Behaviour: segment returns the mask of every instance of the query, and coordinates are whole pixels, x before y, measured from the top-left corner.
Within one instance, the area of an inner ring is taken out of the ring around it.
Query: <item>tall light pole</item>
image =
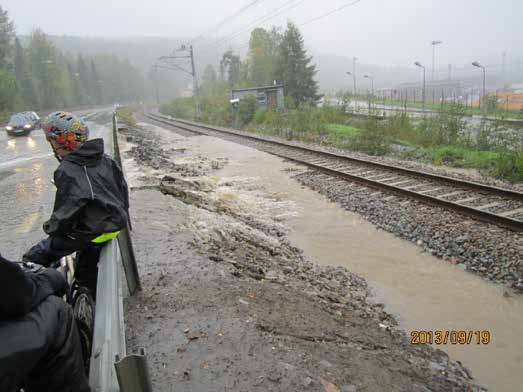
[[[481,68],[483,72],[483,85],[482,96],[480,100],[480,104],[483,111],[485,114],[486,105],[486,101],[485,103],[486,97],[486,74],[485,67],[478,62],[479,61],[475,61],[471,63],[474,67]]]
[[[373,97],[374,94],[374,78],[371,76],[367,74],[366,75],[365,73],[364,78],[370,79],[371,83],[371,93]]]
[[[371,104],[373,96],[374,96],[374,81],[373,77],[367,74],[366,74],[362,77],[369,79],[371,82],[371,93],[369,96],[369,116],[371,112],[371,108],[372,104]]]
[[[353,73],[349,71],[347,71],[346,74],[350,76],[353,76]],[[353,93],[354,97],[356,93],[354,89]]]
[[[160,103],[159,90],[158,71],[158,64],[155,64],[154,67],[155,72],[154,74],[155,90],[156,102],[159,107]]]
[[[423,80],[422,97],[422,101],[423,109],[425,109],[426,97],[426,68],[418,61],[417,60],[414,64],[419,67],[423,69]]]
[[[353,82],[354,94],[355,96],[357,91],[356,88],[356,62],[358,59],[357,57],[353,57],[353,72],[352,70]]]
[[[432,73],[431,80],[434,81],[435,71],[435,50],[436,46],[442,43],[442,41],[435,40],[431,42],[431,44],[433,49],[432,58]]]

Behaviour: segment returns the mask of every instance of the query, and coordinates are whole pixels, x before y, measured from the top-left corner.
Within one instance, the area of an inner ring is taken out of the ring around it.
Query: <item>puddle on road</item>
[[[462,361],[482,384],[496,391],[511,392],[523,386],[523,297],[504,298],[503,287],[491,284],[457,267],[421,252],[419,248],[386,232],[378,230],[357,215],[344,210],[314,191],[302,187],[284,171],[297,167],[278,158],[239,145],[206,137],[193,137],[184,142],[210,158],[227,157],[231,160],[218,174],[225,177],[234,176],[257,176],[268,191],[293,201],[298,211],[286,218],[291,229],[289,236],[294,245],[304,250],[305,255],[322,264],[341,265],[366,278],[375,293],[377,300],[386,304],[386,310],[396,315],[401,326],[409,333],[413,330],[489,330],[491,334],[491,344],[484,346],[472,345],[466,346],[438,346],[456,360]]]

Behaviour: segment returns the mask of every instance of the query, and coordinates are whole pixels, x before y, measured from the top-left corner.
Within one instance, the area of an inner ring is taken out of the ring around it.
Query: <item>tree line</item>
[[[270,29],[256,28],[251,33],[247,58],[242,61],[239,56],[231,50],[226,51],[223,55],[219,65],[219,72],[211,65],[207,65],[203,73],[201,91],[202,95],[217,95],[227,89],[241,87],[266,86],[275,83],[283,83],[286,97],[290,105],[315,104],[321,97],[318,93],[318,84],[315,78],[317,72],[316,67],[312,62],[312,57],[308,56],[304,46],[304,39],[296,25],[289,22],[284,32],[275,27]]]
[[[97,55],[89,58],[79,55],[74,58],[67,53],[63,53],[50,42],[42,30],[34,30],[28,38],[16,37],[13,21],[9,19],[8,13],[0,7],[0,112],[27,110],[55,109],[89,105],[100,105],[116,102],[134,101],[143,99],[145,85],[144,76],[126,60],[122,60],[113,55]]]

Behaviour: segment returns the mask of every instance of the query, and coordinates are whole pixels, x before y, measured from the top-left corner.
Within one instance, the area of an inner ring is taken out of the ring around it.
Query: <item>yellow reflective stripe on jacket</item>
[[[103,234],[96,238],[91,241],[94,243],[104,243],[116,237],[117,237],[120,232],[121,231],[117,231],[115,232],[107,233]]]

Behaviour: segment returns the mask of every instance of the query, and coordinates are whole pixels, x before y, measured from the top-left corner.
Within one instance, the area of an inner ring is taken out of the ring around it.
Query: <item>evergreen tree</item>
[[[89,70],[82,56],[83,55],[78,55],[77,62],[77,70],[80,86],[81,97],[80,104],[88,104],[90,101],[90,83]]]
[[[32,33],[28,48],[28,55],[30,62],[31,75],[35,86],[35,97],[36,95],[39,108],[54,109],[62,103],[62,96],[64,92],[61,82],[61,74],[58,62],[58,52],[48,40],[45,34],[41,30],[36,30]]]
[[[216,72],[213,66],[209,64],[205,68],[202,78],[202,83],[200,87],[200,94],[204,96],[220,96],[227,95],[228,84],[222,80],[219,80]]]
[[[311,64],[311,57],[308,56],[304,47],[304,41],[302,36],[298,29],[293,23],[289,22],[279,47],[278,59],[276,65],[274,74],[275,79],[284,83],[286,95],[292,97],[298,105],[305,103],[315,104],[319,99],[317,82],[314,79],[317,71],[315,65]]]
[[[72,103],[74,106],[83,104],[82,103],[82,96],[80,84],[79,75],[76,71],[74,64],[68,62],[67,67],[68,72],[71,80],[72,94]]]
[[[203,83],[212,83],[216,82],[217,78],[217,75],[215,70],[213,66],[209,64],[205,67],[202,79]]]
[[[91,88],[92,94],[94,100],[93,102],[97,104],[102,104],[103,102],[103,97],[102,92],[101,85],[103,82],[99,77],[94,60],[91,60],[90,67],[90,79],[92,84]]]
[[[14,53],[14,66],[15,76],[18,81],[21,81],[26,75],[27,68],[25,62],[25,55],[24,51],[17,36],[15,40]]]
[[[121,60],[114,56],[100,56],[87,60],[80,55],[72,62],[68,60],[71,56],[65,56],[53,46],[41,30],[36,30],[31,34],[26,48],[24,49],[14,33],[13,23],[9,20],[7,13],[0,6],[0,111],[3,115],[8,110],[33,110],[65,108],[73,106],[108,102],[112,101],[129,102],[142,100],[145,87],[143,75],[126,60]]]
[[[14,70],[18,85],[19,103],[22,106],[26,106],[31,107],[36,105],[33,83],[30,72],[29,66],[27,62],[27,56],[18,38],[15,39],[14,54]]]
[[[252,31],[249,43],[248,68],[249,67],[247,77],[250,84],[258,86],[272,84],[273,81],[274,67],[277,60],[278,52],[278,47],[281,41],[281,35],[274,27],[270,32],[262,28],[257,28]]]
[[[15,105],[15,98],[17,94],[17,83],[15,78],[13,74],[4,70],[0,69],[0,109],[2,112],[6,110],[13,110]]]
[[[0,69],[7,69],[10,60],[10,56],[12,52],[13,46],[13,40],[15,37],[14,26],[13,22],[9,19],[7,11],[2,9],[0,5]]]
[[[220,68],[222,77],[223,79],[225,70],[227,70],[227,79],[231,88],[238,85],[240,78],[240,72],[241,64],[239,56],[233,54],[232,50],[228,50],[230,51],[225,52],[220,63]]]

